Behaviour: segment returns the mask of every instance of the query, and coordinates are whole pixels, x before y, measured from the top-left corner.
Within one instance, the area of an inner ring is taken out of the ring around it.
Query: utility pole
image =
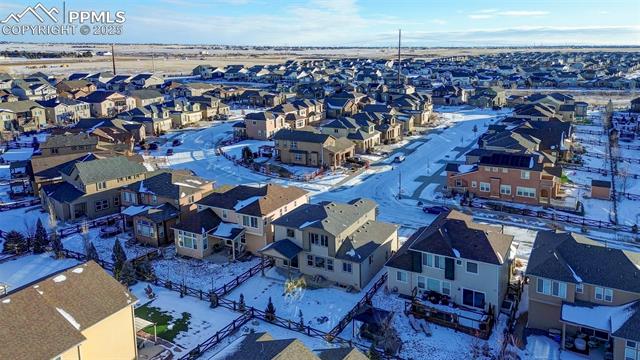
[[[114,44],[112,43],[111,47],[112,65],[113,74],[115,77],[116,73],[115,57],[114,48]]]
[[[153,51],[152,54],[152,71],[155,75],[155,59],[154,61],[155,55],[154,57],[155,53]]]
[[[397,58],[398,66],[398,71],[397,80],[398,84],[397,85],[399,90],[400,90],[401,82],[401,29],[399,29],[398,42],[398,60]]]

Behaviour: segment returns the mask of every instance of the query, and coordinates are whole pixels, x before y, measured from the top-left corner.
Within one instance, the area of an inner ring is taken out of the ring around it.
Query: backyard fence
[[[252,312],[244,312],[230,323],[218,331],[212,336],[196,346],[185,355],[179,358],[179,360],[186,360],[197,359],[205,352],[213,348],[222,342],[226,338],[234,333],[241,327],[253,318]]]
[[[12,210],[20,208],[28,207],[38,205],[42,202],[41,201],[38,197],[38,199],[34,199],[18,201],[6,203],[0,203],[0,212]]]
[[[321,175],[322,175],[323,171],[319,169],[307,174],[301,175],[290,174],[290,176],[285,176],[281,175],[278,171],[272,171],[270,164],[265,164],[253,163],[249,164],[244,162],[243,159],[239,159],[223,151],[221,146],[216,149],[216,153],[221,155],[227,159],[232,162],[237,166],[241,166],[253,171],[257,172],[270,177],[291,180],[302,182],[307,182],[312,180]]]
[[[327,335],[326,340],[332,342],[344,329],[355,316],[359,314],[359,313],[365,305],[370,304],[373,297],[377,292],[386,282],[388,276],[387,272],[381,276],[365,294],[361,300],[353,307]]]
[[[429,306],[415,299],[414,300],[405,302],[405,313],[412,313],[418,318],[424,318],[430,322],[436,324],[443,326],[486,340],[490,337],[495,319],[494,314],[477,311],[460,306],[461,309],[468,313],[477,315],[476,318],[457,313],[453,311],[448,311]]]

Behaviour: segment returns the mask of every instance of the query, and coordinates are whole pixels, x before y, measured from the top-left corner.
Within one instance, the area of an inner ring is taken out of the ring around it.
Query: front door
[[[484,310],[485,304],[485,295],[484,293],[471,290],[467,289],[463,289],[463,304],[467,306],[479,308]]]

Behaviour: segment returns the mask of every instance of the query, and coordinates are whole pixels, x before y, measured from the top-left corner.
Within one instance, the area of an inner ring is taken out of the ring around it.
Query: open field
[[[233,64],[255,65],[281,63],[290,59],[341,58],[342,57],[363,57],[393,59],[397,54],[395,48],[295,48],[273,47],[231,47],[207,45],[121,44],[117,44],[115,48],[118,71],[131,73],[155,70],[159,73],[170,74],[182,74],[190,72],[195,66],[203,63],[218,66]],[[99,56],[88,59],[69,58],[32,60],[24,59],[0,59],[0,70],[16,74],[22,74],[37,71],[53,74],[61,74],[70,72],[111,70],[111,58],[107,56]],[[522,47],[511,48],[403,48],[403,57],[430,59],[441,57],[521,52],[563,52],[574,51],[585,52],[602,51],[635,52],[640,51],[640,47],[600,47],[568,48],[554,47],[526,48]],[[111,51],[110,44],[64,44],[42,43],[0,43],[0,51],[33,51],[50,52],[73,51]]]

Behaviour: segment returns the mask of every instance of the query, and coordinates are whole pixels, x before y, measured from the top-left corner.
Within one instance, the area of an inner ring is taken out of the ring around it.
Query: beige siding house
[[[51,359],[70,360],[93,359],[123,359],[132,360],[137,358],[136,334],[134,322],[134,304],[138,301],[132,294],[95,263],[91,261],[57,274],[4,296],[0,301],[0,337],[3,341],[3,345],[0,349],[0,359]]]
[[[199,258],[203,258],[211,254],[215,247],[225,246],[230,248],[230,256],[236,256],[247,251],[253,253],[274,241],[272,221],[300,206],[308,202],[308,193],[304,190],[294,187],[285,187],[273,184],[269,184],[261,187],[255,187],[240,185],[224,192],[213,192],[197,202],[198,208],[196,214],[191,214],[174,226],[177,252],[182,255]]]
[[[503,234],[500,228],[473,222],[472,217],[456,211],[442,213],[431,225],[419,229],[409,238],[401,248],[386,264],[389,273],[388,286],[392,291],[405,295],[412,295],[415,290],[419,294],[432,291],[447,296],[455,303],[488,311],[492,307],[495,313],[500,307],[508,288],[512,267],[511,261],[513,236]]]
[[[306,128],[302,130],[281,130],[274,135],[277,157],[279,157],[281,162],[288,164],[316,167],[335,168],[343,165],[347,159],[355,155],[355,144],[346,138],[336,137],[321,133],[311,128]]]
[[[576,337],[583,336],[590,340],[609,342],[613,360],[637,359],[640,352],[640,264],[640,253],[623,250],[608,248],[601,243],[589,239],[579,234],[551,231],[540,231],[536,237],[527,267],[527,275],[529,286],[529,306],[528,327],[547,331],[554,328],[562,332],[563,348]]]
[[[377,274],[391,255],[398,247],[397,225],[376,221],[377,204],[370,199],[356,199],[346,203],[324,202],[317,204],[305,204],[274,221],[275,236],[276,241],[258,251],[263,255],[274,258],[278,266],[301,273],[311,279],[320,277],[330,284],[361,289]]]

